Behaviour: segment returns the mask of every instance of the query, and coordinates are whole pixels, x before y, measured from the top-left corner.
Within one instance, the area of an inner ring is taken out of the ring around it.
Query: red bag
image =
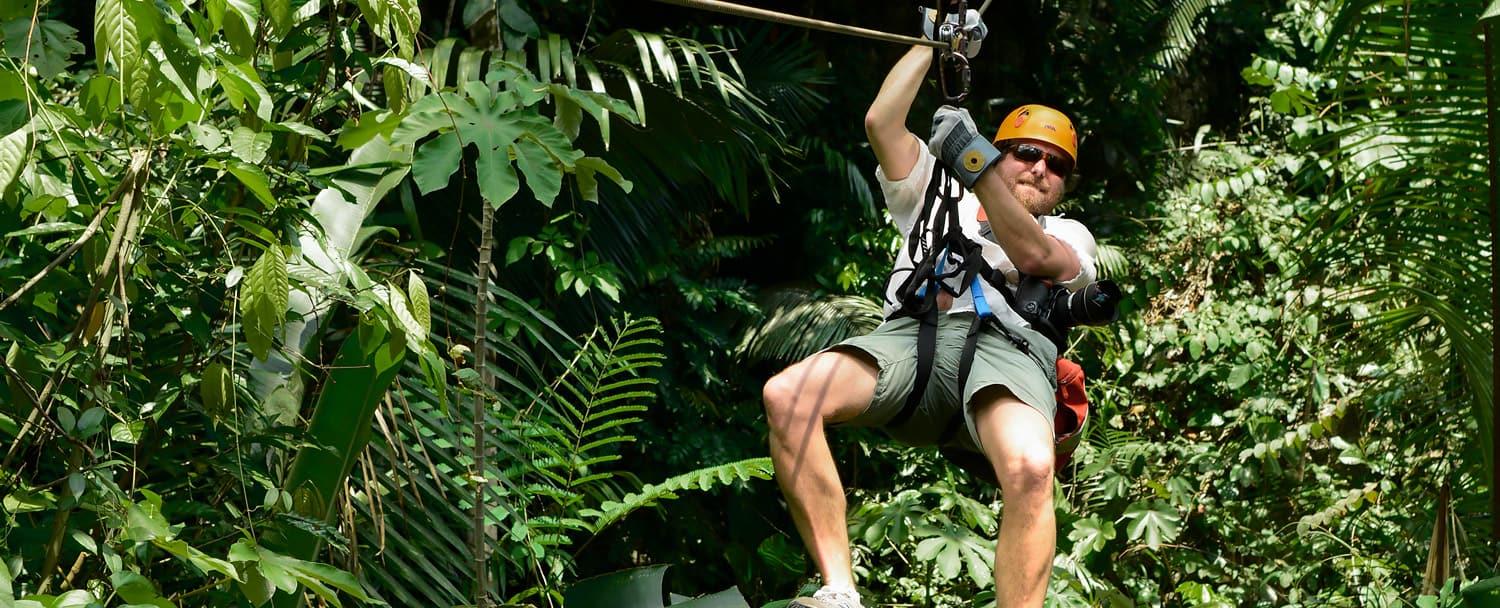
[[[1055,470],[1061,470],[1068,464],[1082,437],[1082,433],[1088,417],[1088,405],[1084,382],[1084,374],[1082,368],[1076,363],[1064,358],[1057,358],[1056,365],[1058,388],[1056,395],[1057,408],[1054,417],[1054,428],[1056,440],[1056,457]]]

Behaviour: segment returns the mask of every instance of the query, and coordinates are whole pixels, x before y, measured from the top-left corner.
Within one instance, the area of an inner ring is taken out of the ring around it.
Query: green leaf
[[[84,590],[74,590],[64,593],[55,600],[48,604],[46,608],[85,608],[89,606],[97,605],[98,601],[92,594]]]
[[[145,421],[139,420],[131,422],[120,422],[113,425],[110,430],[110,436],[113,441],[129,444],[137,444],[145,432]]]
[[[946,581],[956,577],[962,572],[966,572],[975,585],[982,586],[993,579],[993,567],[994,545],[967,528],[957,525],[943,517],[939,516],[942,526],[920,526],[916,533],[928,537],[919,542],[915,554],[919,560],[934,562],[939,580]]]
[[[550,207],[562,188],[563,171],[551,154],[540,143],[524,138],[517,141],[514,148],[517,155],[517,164],[526,177],[533,194],[543,205]]]
[[[241,565],[239,569],[242,575],[243,581],[238,584],[239,589],[252,604],[258,607],[266,604],[274,596],[276,589],[275,585],[263,574],[258,563],[252,562]]]
[[[431,75],[427,68],[407,60],[395,57],[382,57],[374,62],[377,65],[388,65],[399,69],[404,72],[413,79],[429,87],[433,86]]]
[[[95,30],[94,34],[97,65],[104,66],[110,60],[116,66],[124,95],[134,104],[139,107],[145,102],[152,72],[145,53],[146,42],[154,34],[151,21],[141,19],[156,7],[144,0],[100,0],[95,7]]]
[[[233,562],[256,562],[260,560],[260,555],[256,550],[256,544],[252,539],[242,538],[232,545],[228,554],[228,559]]]
[[[82,413],[78,420],[76,428],[81,432],[97,427],[102,421],[106,414],[104,408],[95,406]]]
[[[512,198],[519,190],[519,179],[506,151],[488,152],[482,151],[476,163],[476,171],[481,194],[490,205],[497,209]]]
[[[253,35],[255,26],[257,25],[260,19],[260,0],[224,0],[225,4],[240,18],[248,34]]]
[[[7,135],[26,126],[30,122],[32,115],[24,99],[6,99],[0,100],[0,135]]]
[[[221,363],[213,362],[205,367],[202,376],[199,389],[201,403],[207,413],[217,420],[222,418],[227,411],[226,407],[233,388],[233,381],[229,369]]]
[[[725,482],[725,475],[731,481],[748,481],[752,479],[772,479],[773,471],[769,458],[756,458],[715,466],[707,467],[670,478],[659,484],[648,484],[638,492],[626,495],[619,502],[606,500],[598,510],[587,510],[583,515],[593,518],[592,529],[597,531],[635,510],[655,503],[659,500],[676,497],[674,492],[687,489],[706,490]]]
[[[272,34],[278,37],[285,34],[290,28],[292,24],[292,11],[291,0],[261,0],[261,5],[270,23],[270,29]]]
[[[259,167],[235,161],[227,164],[225,168],[259,200],[268,208],[274,208],[278,206],[277,200],[271,191],[268,179]]]
[[[279,329],[287,311],[290,289],[285,254],[279,245],[271,245],[261,256],[247,274],[240,287],[240,311],[247,342],[256,358],[264,360],[270,351],[273,337]]]
[[[412,313],[424,334],[430,332],[432,323],[431,314],[431,306],[427,287],[419,275],[413,272],[409,274],[407,293],[411,306]]]
[[[571,140],[576,140],[581,128],[583,114],[579,105],[566,97],[554,96],[557,109],[552,123]]]
[[[1461,594],[1464,599],[1470,606],[1491,608],[1495,606],[1500,606],[1500,575],[1473,583],[1462,589]]]
[[[597,175],[602,174],[609,178],[622,188],[625,193],[630,193],[633,188],[632,182],[623,178],[619,171],[602,159],[597,157],[585,157],[577,161],[575,165],[576,175],[581,197],[590,202],[599,202],[599,196]]]
[[[393,285],[387,284],[385,291],[385,302],[389,310],[406,335],[406,343],[409,347],[416,348],[427,340],[427,335],[424,327],[411,312],[405,293]]]
[[[368,603],[373,601],[354,576],[347,572],[324,564],[297,559],[276,553],[263,546],[258,546],[255,551],[259,554],[261,567],[267,571],[279,570],[278,577],[283,573],[317,593],[320,597],[336,606],[341,606],[337,596],[326,588],[330,586],[344,592],[362,602]]]
[[[0,559],[0,608],[10,608],[13,606],[14,598],[12,583],[12,577],[5,559]]]
[[[235,63],[227,61],[216,70],[219,82],[233,107],[253,111],[257,117],[264,121],[271,121],[272,99],[253,66],[248,63]]]
[[[5,40],[5,50],[10,56],[25,59],[36,71],[39,78],[45,80],[68,71],[72,55],[84,53],[86,49],[77,39],[78,31],[63,21],[39,19],[34,30],[29,15],[0,24],[0,36]]]
[[[32,129],[29,125],[11,132],[0,139],[0,196],[4,193],[15,180],[27,162],[32,144]]]
[[[330,141],[329,135],[315,128],[300,122],[294,121],[283,121],[285,122],[275,123],[270,126],[282,129],[320,141]]]
[[[131,503],[127,505],[125,538],[139,542],[146,542],[161,539],[170,539],[174,536],[171,527],[160,512],[158,503],[153,503],[148,496],[148,500],[142,503]]]
[[[23,490],[17,490],[7,495],[3,501],[3,507],[7,513],[14,514],[46,510],[55,506],[55,498],[50,494],[45,492],[37,493],[28,492]]]
[[[388,111],[364,112],[352,123],[347,125],[341,130],[336,142],[340,147],[347,151],[355,150],[378,136],[391,136],[393,131],[402,124],[403,116],[398,113]]]
[[[447,187],[452,175],[459,167],[462,160],[462,149],[458,134],[454,132],[448,132],[434,139],[425,142],[417,148],[412,163],[412,175],[421,193],[428,194]]]
[[[561,188],[562,173],[570,170],[583,153],[574,149],[568,138],[549,121],[521,104],[541,99],[545,94],[523,86],[494,95],[481,83],[471,82],[463,98],[446,92],[426,97],[413,104],[410,114],[392,135],[394,144],[414,142],[432,131],[452,128],[465,144],[471,143],[477,147],[476,175],[482,196],[496,208],[513,198],[519,190],[520,180],[510,156],[515,153],[538,200],[550,205]],[[450,142],[442,142],[433,159],[426,185],[432,186],[453,155]],[[515,78],[526,79],[525,74],[516,74]]]
[[[614,606],[636,608],[663,606],[664,587],[668,565],[654,565],[609,573],[578,581],[567,588],[563,606],[583,608],[593,606]]]
[[[1072,529],[1068,534],[1068,538],[1074,541],[1074,548],[1072,553],[1076,556],[1081,557],[1103,549],[1108,541],[1116,537],[1116,531],[1113,524],[1106,520],[1102,521],[1092,516],[1074,522]]]
[[[500,17],[505,25],[534,39],[540,37],[540,30],[534,19],[523,9],[517,4],[516,0],[501,0],[500,9]]]
[[[191,564],[201,572],[207,574],[216,572],[223,575],[229,579],[240,580],[238,571],[230,562],[212,557],[182,540],[174,539],[169,540],[157,538],[150,541],[156,546]]]
[[[15,237],[80,232],[84,230],[84,226],[71,222],[43,222],[24,229],[11,232],[5,234],[6,237]]]
[[[1239,364],[1232,369],[1226,381],[1229,389],[1237,389],[1245,385],[1250,379],[1253,369],[1249,364]]]
[[[121,571],[110,575],[110,581],[116,593],[119,597],[132,604],[151,604],[160,599],[159,594],[150,580],[136,572],[128,571]]]
[[[234,156],[247,163],[258,164],[264,160],[272,144],[272,135],[268,132],[257,132],[244,126],[238,126],[230,133],[229,140]]]
[[[406,356],[406,348],[378,323],[364,323],[346,339],[328,372],[305,432],[306,446],[298,450],[284,483],[284,490],[292,493],[298,514],[320,521],[329,517],[336,496],[368,443],[375,412]],[[282,527],[287,541],[278,547],[293,556],[310,558],[316,554],[320,539],[302,528]],[[264,575],[274,579],[272,571]]]
[[[757,549],[757,554],[762,561],[774,568],[790,574],[799,575],[806,569],[807,561],[803,548],[788,541],[786,536],[781,534],[773,534],[761,542]]]
[[[1170,504],[1159,500],[1152,500],[1148,505],[1140,502],[1132,503],[1121,518],[1120,522],[1127,522],[1126,527],[1129,540],[1144,540],[1149,547],[1154,550],[1159,549],[1162,544],[1174,540],[1180,532],[1180,515]]]

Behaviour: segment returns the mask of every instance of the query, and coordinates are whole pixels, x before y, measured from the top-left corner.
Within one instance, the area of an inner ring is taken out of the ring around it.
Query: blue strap
[[[934,275],[941,276],[947,257],[947,248],[945,247],[942,252],[934,272]],[[937,283],[937,279],[931,279],[919,288],[916,295],[919,297],[924,297],[928,286]]]
[[[981,319],[993,317],[993,312],[987,303],[980,279],[977,275],[972,278],[971,291],[976,312]]]

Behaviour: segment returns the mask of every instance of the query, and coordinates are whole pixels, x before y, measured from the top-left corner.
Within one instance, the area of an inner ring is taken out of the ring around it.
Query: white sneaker
[[[859,594],[853,591],[839,590],[824,586],[814,593],[812,597],[798,597],[788,604],[787,608],[863,608]]]

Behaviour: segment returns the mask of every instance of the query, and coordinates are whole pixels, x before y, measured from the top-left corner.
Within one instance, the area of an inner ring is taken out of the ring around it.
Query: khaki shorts
[[[844,341],[827,350],[865,352],[880,369],[872,403],[865,411],[840,425],[881,428],[898,441],[912,446],[935,446],[956,414],[962,413],[968,433],[957,433],[943,446],[981,451],[971,401],[978,392],[992,386],[1003,386],[1023,402],[1040,412],[1051,426],[1056,408],[1056,348],[1049,340],[1031,329],[1007,325],[1013,334],[1027,341],[1031,355],[1021,351],[993,325],[987,325],[979,338],[972,367],[965,386],[958,386],[958,373],[962,351],[974,313],[941,314],[932,369],[924,395],[913,415],[897,428],[887,428],[887,423],[901,411],[916,381],[918,320],[910,317],[886,321],[869,334]]]

